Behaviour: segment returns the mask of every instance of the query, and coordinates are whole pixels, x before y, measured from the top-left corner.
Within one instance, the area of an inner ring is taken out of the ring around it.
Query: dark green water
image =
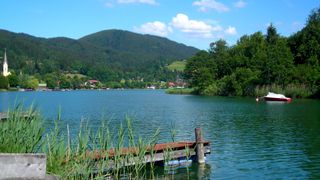
[[[262,102],[256,103],[254,98],[237,98],[207,97],[172,95],[165,94],[164,91],[138,90],[115,91],[82,91],[60,92],[0,92],[0,111],[4,111],[17,102],[23,101],[26,106],[33,102],[48,119],[56,117],[59,107],[61,107],[62,119],[74,129],[78,129],[81,119],[87,120],[92,127],[97,127],[102,116],[109,118],[112,126],[117,127],[127,114],[132,118],[136,133],[146,137],[152,134],[159,126],[161,130],[161,142],[170,141],[170,128],[174,127],[177,131],[176,140],[194,140],[194,127],[202,127],[205,139],[212,143],[212,154],[207,157],[207,163],[205,167],[200,167],[196,165],[192,165],[189,170],[190,179],[312,179],[320,179],[320,101],[312,100],[298,100],[294,99],[292,103],[272,103]],[[177,179],[186,179],[186,168],[181,168],[173,171],[171,177]]]

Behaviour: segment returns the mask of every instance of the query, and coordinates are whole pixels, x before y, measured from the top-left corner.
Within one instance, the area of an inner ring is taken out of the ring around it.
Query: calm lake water
[[[34,103],[49,122],[56,117],[60,107],[62,114],[62,119],[71,126],[73,130],[78,128],[81,120],[88,121],[93,128],[98,127],[103,116],[109,120],[111,126],[116,127],[128,116],[132,119],[136,133],[144,137],[149,137],[159,126],[161,131],[161,142],[170,141],[170,129],[174,128],[177,132],[176,140],[194,140],[194,127],[202,127],[205,139],[211,142],[212,154],[207,157],[207,163],[204,168],[193,164],[190,168],[190,180],[195,178],[202,179],[320,179],[320,101],[312,100],[298,100],[294,99],[292,103],[281,103],[255,102],[254,98],[203,97],[187,95],[169,95],[160,90],[112,90],[108,91],[81,91],[59,92],[0,92],[0,111],[5,111],[19,102],[23,102],[27,106]],[[172,176],[176,179],[186,179],[186,168],[175,169]]]

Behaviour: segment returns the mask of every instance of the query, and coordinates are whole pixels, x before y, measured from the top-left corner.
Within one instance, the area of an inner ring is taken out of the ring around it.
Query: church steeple
[[[7,64],[7,59],[6,50],[5,48],[4,59],[4,64]]]
[[[5,77],[11,74],[8,70],[8,64],[7,60],[6,49],[5,50],[4,57],[3,68],[3,72],[2,73],[4,77],[5,75]]]

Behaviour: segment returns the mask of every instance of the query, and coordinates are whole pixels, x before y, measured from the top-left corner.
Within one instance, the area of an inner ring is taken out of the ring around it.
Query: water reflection
[[[211,179],[211,174],[212,170],[210,165],[208,164],[199,164],[193,163],[188,166],[184,166],[172,168],[168,167],[164,168],[157,167],[155,171],[154,172],[154,177],[156,177],[156,179],[181,179],[186,180],[190,179],[191,180],[195,180],[199,179],[200,180]]]

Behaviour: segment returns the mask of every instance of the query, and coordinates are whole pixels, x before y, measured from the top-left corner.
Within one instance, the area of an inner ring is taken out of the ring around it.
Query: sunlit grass
[[[103,179],[107,177],[111,177],[117,179],[124,177],[131,179],[153,179],[154,163],[145,164],[145,156],[148,152],[152,159],[155,154],[153,148],[159,139],[160,130],[158,129],[148,138],[144,138],[135,134],[132,125],[132,120],[128,117],[125,118],[124,125],[121,123],[115,131],[110,131],[108,121],[102,120],[99,128],[95,131],[89,127],[88,122],[81,122],[77,136],[73,138],[70,137],[70,133],[69,126],[62,123],[60,112],[52,127],[45,127],[43,118],[31,108],[26,115],[22,107],[18,107],[8,112],[10,117],[7,120],[0,122],[0,152],[5,153],[45,153],[47,157],[47,173],[59,176],[62,179]],[[124,153],[123,149],[127,144],[130,147],[136,147],[135,151]],[[113,152],[112,157],[109,153]]]
[[[309,88],[305,85],[300,85],[290,84],[286,86],[282,86],[274,84],[270,85],[258,86],[255,88],[255,95],[259,97],[260,97],[264,96],[268,94],[268,92],[272,92],[287,95],[285,96],[296,98],[307,98],[311,96],[314,92],[312,92],[310,88]]]
[[[170,88],[165,91],[167,94],[192,94],[194,93],[194,89],[192,88]]]

